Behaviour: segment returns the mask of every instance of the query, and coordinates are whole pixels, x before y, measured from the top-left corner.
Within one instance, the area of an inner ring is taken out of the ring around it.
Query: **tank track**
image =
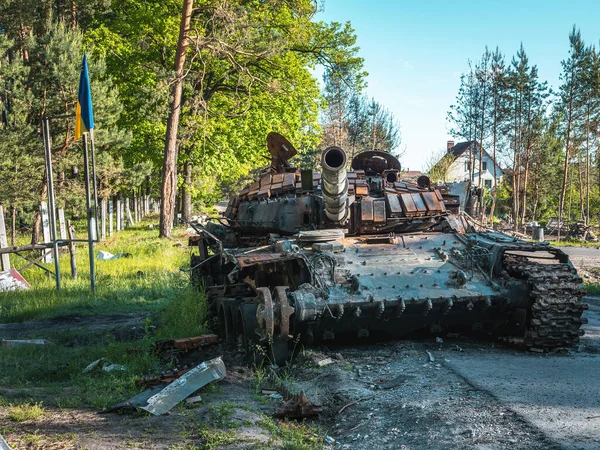
[[[507,273],[515,277],[526,281],[529,289],[531,302],[528,310],[525,336],[521,338],[511,337],[506,340],[510,343],[521,346],[534,351],[550,351],[575,345],[584,334],[584,330],[580,329],[581,325],[587,323],[587,319],[581,317],[583,311],[588,309],[588,305],[581,302],[584,291],[581,288],[581,279],[574,268],[566,264],[543,264],[528,262],[524,263],[518,262],[506,265]]]

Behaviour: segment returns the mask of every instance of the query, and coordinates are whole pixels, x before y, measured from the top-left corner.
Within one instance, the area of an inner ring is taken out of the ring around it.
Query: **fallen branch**
[[[375,397],[375,395],[371,395],[371,396],[364,397],[354,401],[342,407],[338,412],[338,414],[340,414],[347,408],[356,404],[361,401],[367,400]]]

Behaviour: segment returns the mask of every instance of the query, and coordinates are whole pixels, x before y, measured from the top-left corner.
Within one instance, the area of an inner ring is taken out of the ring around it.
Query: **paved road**
[[[600,257],[600,248],[578,247],[560,247],[561,251],[562,250],[570,256],[585,257]]]
[[[585,313],[590,323],[584,327],[587,331],[579,348],[566,355],[549,355],[526,354],[500,348],[490,352],[470,352],[456,353],[445,363],[475,387],[487,391],[544,433],[551,439],[566,449],[600,449],[600,297],[586,297],[585,301],[590,305],[590,310]]]

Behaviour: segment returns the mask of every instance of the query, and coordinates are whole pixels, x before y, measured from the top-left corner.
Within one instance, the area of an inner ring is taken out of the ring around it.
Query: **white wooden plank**
[[[107,199],[102,197],[101,202],[101,239],[104,240],[106,239],[106,235],[107,215]]]
[[[4,212],[3,208],[0,204],[0,248],[4,248],[8,247],[8,244],[6,230]],[[9,254],[2,254],[0,257],[0,266],[2,271],[7,271],[11,269]]]
[[[109,237],[112,237],[113,233],[114,226],[113,221],[113,203],[112,199],[109,198],[108,202],[109,218],[109,227],[108,229]]]
[[[116,203],[116,230],[118,233],[121,229],[122,220],[121,219],[122,214],[121,203],[120,199],[117,198]]]
[[[60,208],[58,211],[59,228],[60,232],[60,239],[62,240],[66,240],[67,238],[67,233],[65,217],[65,213],[64,209]]]

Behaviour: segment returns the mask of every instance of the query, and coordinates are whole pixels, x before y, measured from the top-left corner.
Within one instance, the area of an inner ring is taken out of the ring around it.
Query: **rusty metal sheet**
[[[322,405],[317,401],[309,399],[307,395],[302,391],[295,393],[297,391],[291,389],[284,383],[282,386],[282,396],[286,401],[275,413],[276,416],[282,418],[291,418],[298,419],[317,416],[322,411]]]
[[[359,196],[368,196],[369,194],[368,186],[357,186],[356,189],[356,195]]]
[[[272,184],[281,183],[283,183],[284,178],[284,174],[282,173],[276,173],[275,175],[274,173],[272,180]]]
[[[364,179],[365,177],[365,171],[363,170],[356,170],[353,172],[355,172],[358,179]]]
[[[171,350],[178,350],[187,351],[210,345],[217,344],[219,340],[218,336],[214,334],[207,334],[188,338],[160,340],[155,343],[156,350],[160,353],[161,352]]]
[[[270,197],[271,191],[271,186],[269,183],[268,185],[262,186],[258,192],[257,196],[260,198],[269,197]]]
[[[285,256],[280,253],[258,253],[254,254],[244,255],[239,255],[237,258],[239,264],[242,268],[250,266],[257,264],[276,261],[283,261],[287,260],[298,259],[298,257],[294,256]]]
[[[364,222],[370,222],[374,220],[374,208],[373,201],[368,199],[365,199],[361,201],[361,220]]]
[[[271,174],[265,174],[261,176],[260,181],[260,185],[261,187],[266,186],[271,184]]]
[[[271,186],[271,193],[274,194],[280,193],[282,190],[282,183],[273,183]]]
[[[441,208],[439,200],[437,198],[433,192],[424,192],[420,194],[424,201],[427,208],[430,212],[441,212]]]
[[[415,194],[410,194],[412,198],[416,208],[419,214],[424,214],[428,211],[423,200],[420,194],[418,193],[413,193]]]
[[[434,192],[438,200],[441,202],[443,201],[443,197],[442,193],[439,189],[435,189]]]
[[[252,183],[250,187],[249,188],[248,197],[251,199],[255,198],[258,193],[260,189],[260,183],[261,182],[257,181],[253,183]]]
[[[347,177],[350,183],[350,180],[354,180],[357,179],[357,174],[355,172],[349,171],[351,172],[347,172]]]
[[[390,214],[391,218],[392,217],[401,215],[402,212],[402,208],[397,194],[387,194],[386,196]]]
[[[373,201],[373,207],[374,223],[385,223],[386,221],[386,210],[385,201],[383,200]]]
[[[414,216],[418,214],[418,210],[414,202],[411,194],[406,193],[404,194],[400,194],[401,204],[404,214],[408,217]]]
[[[284,175],[284,180],[282,186],[283,190],[294,189],[295,187],[295,174],[293,173],[287,173],[285,174]]]

